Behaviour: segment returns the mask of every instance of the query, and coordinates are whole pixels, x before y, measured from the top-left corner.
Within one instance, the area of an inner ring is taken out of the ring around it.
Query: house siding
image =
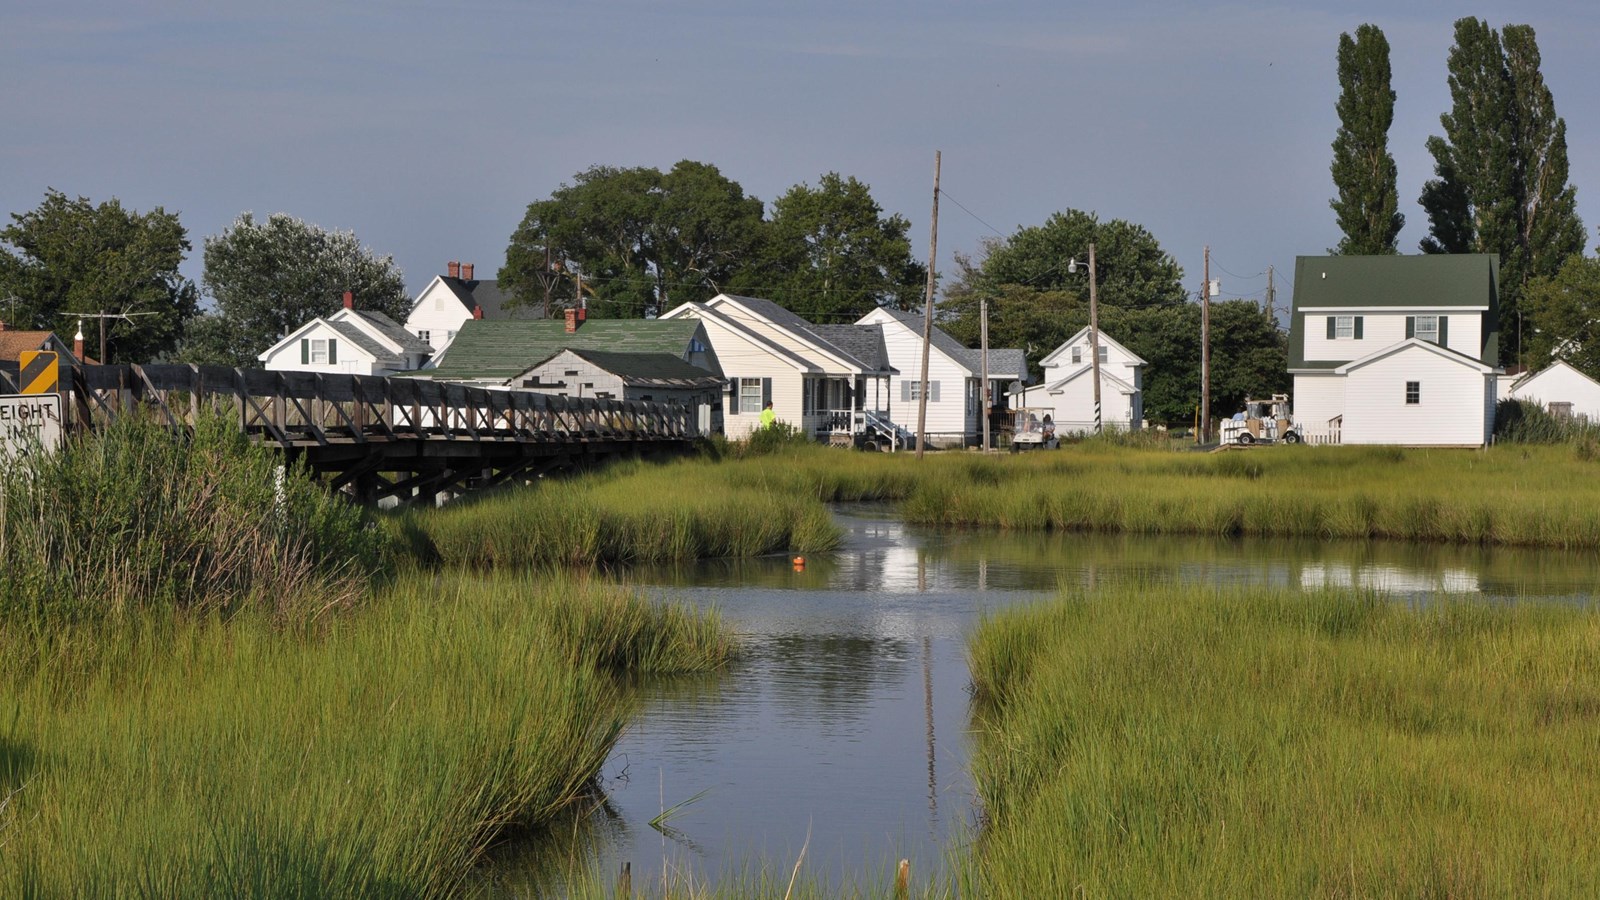
[[[451,290],[436,278],[418,298],[404,324],[405,329],[415,335],[421,336],[425,331],[428,336],[426,340],[434,349],[436,355],[443,352],[464,323],[473,317]]]
[[[949,446],[966,444],[981,434],[981,410],[968,413],[968,382],[976,375],[935,347],[930,347],[928,382],[939,382],[938,401],[934,402],[932,387],[926,413],[925,428],[930,445]],[[883,408],[895,423],[912,432],[916,431],[919,405],[916,400],[906,401],[906,384],[920,384],[923,336],[905,323],[886,313],[875,311],[860,319],[859,324],[882,325],[889,364],[898,371],[888,379],[888,406]],[[996,386],[995,397],[1003,390],[1003,381],[991,380]]]
[[[1047,405],[1053,408],[1052,418],[1059,434],[1092,433],[1094,424],[1093,407],[1093,373],[1086,373],[1065,384],[1059,393],[1046,393]],[[1101,380],[1101,429],[1130,430],[1138,426],[1135,405],[1136,395],[1126,393],[1123,387],[1110,380],[1108,367],[1102,365]],[[1029,401],[1033,405],[1042,405],[1035,401]]]
[[[1415,446],[1477,446],[1483,444],[1491,424],[1485,421],[1492,415],[1493,379],[1474,369],[1424,348],[1412,346],[1354,369],[1346,375],[1343,442],[1349,444],[1399,444]],[[1405,384],[1412,380],[1420,383],[1420,404],[1405,403]]]
[[[1590,422],[1600,422],[1600,385],[1564,363],[1557,363],[1529,377],[1521,385],[1508,392],[1509,397],[1548,406],[1552,402],[1571,402],[1574,416],[1586,416]]]
[[[374,358],[344,336],[319,323],[296,339],[269,352],[261,362],[264,369],[275,371],[292,371],[331,374],[387,375],[393,372],[391,368],[380,366]],[[335,362],[330,363],[316,363],[302,362],[300,340],[336,340]]]
[[[1305,313],[1305,358],[1307,362],[1349,362],[1406,340],[1406,318],[1417,314],[1446,316],[1448,320],[1445,346],[1473,358],[1478,358],[1482,350],[1482,313],[1478,311],[1450,312],[1435,310],[1398,313],[1354,309],[1346,313]],[[1361,338],[1327,338],[1326,319],[1337,315],[1356,315],[1363,319],[1363,333]]]
[[[732,439],[743,439],[760,426],[760,409],[748,410],[740,406],[737,413],[729,413],[728,392],[737,391],[738,378],[771,378],[774,412],[778,420],[801,427],[807,427],[802,407],[802,372],[792,364],[773,356],[769,349],[752,341],[743,334],[728,327],[715,318],[701,318],[693,308],[685,308],[678,316],[700,319],[710,345],[714,348],[724,376],[730,381],[723,397],[723,425],[725,434]]]
[[[1293,415],[1308,440],[1325,439],[1332,433],[1331,420],[1342,415],[1345,408],[1346,385],[1345,379],[1330,373],[1325,375],[1294,375]]]

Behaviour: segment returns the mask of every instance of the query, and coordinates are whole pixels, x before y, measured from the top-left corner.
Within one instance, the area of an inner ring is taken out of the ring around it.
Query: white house
[[[267,370],[376,375],[384,375],[419,369],[432,355],[434,349],[382,313],[355,309],[350,292],[345,292],[343,309],[330,316],[311,319],[258,356]]]
[[[1298,258],[1290,330],[1289,369],[1294,378],[1294,413],[1308,441],[1425,446],[1481,446],[1492,437],[1498,368],[1498,258],[1482,254],[1414,256],[1339,256]]]
[[[844,325],[815,325],[769,300],[721,294],[703,303],[685,303],[662,315],[661,320],[695,319],[703,325],[729,383],[724,400],[724,428],[729,437],[742,438],[759,427],[761,411],[771,401],[777,418],[825,441],[848,442],[864,438],[889,416],[893,400],[889,384],[890,369],[881,327]]]
[[[448,265],[447,274],[434,277],[418,296],[405,323],[405,329],[441,353],[447,349],[465,322],[475,319],[498,320],[502,319],[525,320],[544,318],[543,308],[507,306],[510,296],[499,289],[498,281],[491,279],[475,280],[475,264],[451,261]]]
[[[1600,422],[1600,384],[1564,361],[1558,360],[1538,371],[1524,374],[1511,382],[1505,397],[1539,404],[1554,416],[1567,418],[1575,418],[1593,423]]]
[[[981,351],[966,347],[935,325],[929,335],[928,400],[925,425],[929,446],[973,446],[981,442],[983,406],[983,364]],[[891,419],[905,431],[915,433],[921,384],[924,317],[880,306],[863,316],[856,325],[881,326],[892,372],[888,384],[892,400],[896,403]],[[992,407],[1004,406],[1006,385],[1027,378],[1025,355],[1020,349],[990,349],[988,355],[988,381]]]
[[[1019,405],[1036,408],[1049,408],[1058,434],[1092,433],[1094,428],[1094,384],[1088,327],[1084,327],[1040,361],[1043,374],[1040,385],[1025,388]],[[1140,428],[1143,420],[1142,395],[1142,367],[1148,363],[1102,331],[1098,334],[1101,392],[1101,426],[1104,431],[1116,430],[1127,431]]]

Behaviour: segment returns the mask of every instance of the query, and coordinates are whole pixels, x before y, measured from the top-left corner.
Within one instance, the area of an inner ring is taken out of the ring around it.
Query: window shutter
[[[738,377],[729,378],[729,397],[727,405],[727,414],[732,415],[739,414],[739,402],[740,380]]]
[[[769,376],[762,378],[762,399],[763,409],[768,404],[772,402],[772,380]]]
[[[1448,318],[1441,314],[1438,318],[1438,342],[1440,346],[1448,346],[1448,331],[1447,326]]]
[[[901,382],[902,391],[901,392],[901,401],[909,403],[911,400],[911,382],[904,378]]]
[[[1336,337],[1336,316],[1328,316],[1326,322],[1326,335],[1327,339],[1332,340]]]
[[[930,402],[937,403],[939,402],[940,392],[940,382],[936,380],[930,382],[929,393],[930,391]]]
[[[1405,319],[1405,337],[1408,339],[1415,336],[1415,316],[1407,316]]]
[[[328,363],[332,365],[337,363],[337,340],[330,338],[328,342]]]
[[[1363,330],[1364,316],[1354,316],[1354,337],[1359,340],[1363,338]]]
[[[300,343],[301,347],[301,364],[309,364],[310,358],[309,347],[310,339],[302,339]]]

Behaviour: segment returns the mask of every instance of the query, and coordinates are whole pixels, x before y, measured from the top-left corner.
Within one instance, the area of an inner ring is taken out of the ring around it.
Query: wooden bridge
[[[193,365],[114,365],[70,367],[62,365],[62,393],[68,426],[79,429],[101,427],[139,408],[175,427],[191,426],[203,410],[231,417],[252,440],[281,449],[291,464],[303,462],[335,490],[347,490],[364,503],[393,497],[397,502],[430,501],[439,494],[486,487],[617,456],[682,451],[700,434],[695,409],[674,404],[561,397],[532,392],[488,389],[413,378],[269,371]],[[0,393],[16,393],[15,370],[0,366]]]

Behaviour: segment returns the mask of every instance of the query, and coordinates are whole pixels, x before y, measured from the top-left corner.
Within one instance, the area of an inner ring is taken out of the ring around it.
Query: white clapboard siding
[[[1308,439],[1324,437],[1333,433],[1335,427],[1332,421],[1342,414],[1345,408],[1345,379],[1330,372],[1323,374],[1311,375],[1298,373],[1294,377],[1294,391],[1292,399],[1293,417],[1303,430]]]
[[[1460,360],[1414,344],[1350,369],[1345,377],[1345,398],[1342,436],[1345,444],[1399,444],[1415,446],[1477,446],[1484,443],[1492,426],[1493,378],[1466,360]],[[1406,382],[1419,382],[1420,403],[1406,404]]]
[[[1514,383],[1508,393],[1508,397],[1540,404],[1548,409],[1550,404],[1571,404],[1569,411],[1574,417],[1583,416],[1591,422],[1600,422],[1600,385],[1567,363],[1558,361],[1538,372],[1522,377]]]

